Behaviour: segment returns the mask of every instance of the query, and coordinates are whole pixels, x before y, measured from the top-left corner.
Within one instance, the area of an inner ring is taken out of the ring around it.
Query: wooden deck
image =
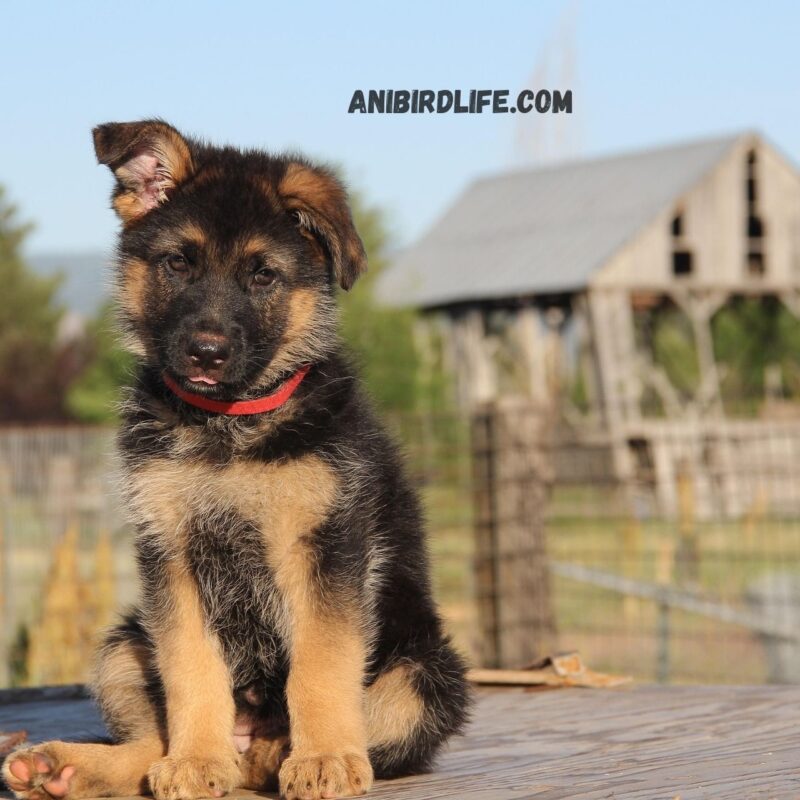
[[[712,798],[716,800],[796,800],[800,797],[800,687],[641,687],[611,690],[568,689],[530,692],[507,690],[480,693],[472,724],[464,737],[454,741],[432,774],[377,784],[370,796],[400,800],[443,798],[566,800],[663,800]],[[0,692],[0,730],[26,729],[33,740],[55,737],[82,738],[102,734],[102,726],[88,699],[34,693],[24,702],[7,703]]]

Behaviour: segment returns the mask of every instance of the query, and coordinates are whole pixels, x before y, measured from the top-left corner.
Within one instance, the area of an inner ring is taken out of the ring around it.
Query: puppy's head
[[[364,250],[353,223],[343,187],[332,173],[298,158],[269,156],[261,152],[212,147],[187,139],[164,121],[148,121],[99,125],[93,132],[97,160],[111,169],[117,179],[111,203],[123,222],[118,251],[117,298],[123,326],[132,348],[151,364],[165,370],[186,389],[221,399],[233,399],[270,384],[302,364],[322,359],[335,344],[335,283],[347,290],[366,267]]]

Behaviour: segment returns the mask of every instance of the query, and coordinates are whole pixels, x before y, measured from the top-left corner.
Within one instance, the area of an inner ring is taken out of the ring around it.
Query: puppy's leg
[[[372,770],[368,759],[362,688],[365,658],[362,637],[354,625],[318,609],[309,608],[299,611],[292,636],[291,664],[286,690],[290,719],[291,753],[280,768],[280,791],[289,800],[296,798],[303,800],[364,794],[372,785]]]
[[[163,728],[159,722],[160,715],[152,691],[152,654],[140,629],[134,622],[113,629],[100,649],[95,665],[94,690],[109,731],[117,738],[128,740],[118,745],[81,744],[49,742],[18,750],[8,756],[3,767],[3,778],[18,797],[39,800],[62,798],[69,800],[90,797],[137,795],[147,791],[147,771],[152,763],[164,755],[165,749]]]
[[[132,615],[124,622],[110,630],[98,649],[93,666],[91,685],[92,692],[100,708],[106,728],[116,742],[126,742],[157,738],[166,750],[166,732],[163,690],[156,668],[153,645],[136,615]]]
[[[54,741],[16,751],[8,756],[2,768],[3,778],[19,799],[46,800],[50,798],[73,800],[84,798],[139,795],[147,790],[146,774],[150,765],[164,753],[160,739],[154,738],[115,745],[77,744]]]
[[[358,795],[366,792],[372,785],[372,770],[368,761],[363,686],[365,663],[365,644],[359,623],[360,615],[355,601],[323,599],[318,589],[319,578],[313,567],[313,559],[303,546],[303,540],[299,540],[276,572],[276,580],[287,607],[290,651],[290,668],[286,688],[290,726],[291,754],[283,761],[279,775],[281,793],[289,800]]]
[[[148,774],[150,789],[157,800],[190,800],[194,798],[220,796],[238,786],[241,780],[238,755],[233,743],[235,710],[230,675],[216,638],[206,627],[200,600],[194,578],[183,565],[171,561],[166,567],[164,612],[154,623],[156,661],[163,684],[166,705],[168,754],[150,767]]]

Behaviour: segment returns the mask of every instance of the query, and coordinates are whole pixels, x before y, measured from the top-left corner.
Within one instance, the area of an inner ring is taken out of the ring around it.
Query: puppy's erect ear
[[[319,239],[330,256],[335,276],[342,288],[348,290],[366,269],[367,261],[363,245],[355,228],[344,188],[337,178],[328,171],[299,162],[290,162],[278,187],[278,192],[286,208],[295,214],[302,229]]]
[[[193,171],[192,158],[188,144],[173,126],[157,120],[146,120],[137,122],[102,124],[93,129],[95,151],[99,163],[109,166],[117,178],[117,185],[113,197],[113,205],[124,224],[131,222],[167,200],[172,189],[191,175]]]

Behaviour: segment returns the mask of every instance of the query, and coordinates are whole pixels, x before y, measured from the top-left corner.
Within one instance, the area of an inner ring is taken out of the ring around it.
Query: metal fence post
[[[657,639],[658,643],[657,656],[656,675],[658,683],[667,684],[670,680],[670,606],[668,602],[662,601],[658,605]]]

